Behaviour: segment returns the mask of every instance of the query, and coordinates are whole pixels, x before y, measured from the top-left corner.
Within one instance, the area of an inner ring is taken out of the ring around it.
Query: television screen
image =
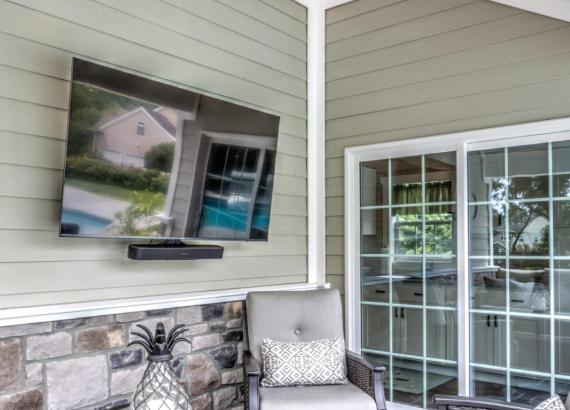
[[[279,120],[276,116],[170,85],[83,60],[74,59],[69,114],[65,171],[60,222],[60,236],[89,237],[240,240],[267,240],[270,218]]]

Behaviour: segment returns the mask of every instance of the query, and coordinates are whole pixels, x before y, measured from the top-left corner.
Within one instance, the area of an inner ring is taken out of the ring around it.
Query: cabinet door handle
[[[423,295],[423,293],[419,292],[414,292],[413,296],[414,295],[415,296],[422,297]]]
[[[511,302],[514,303],[524,303],[524,300],[518,299],[511,299]]]
[[[498,326],[498,322],[497,315],[495,315],[494,320],[494,325],[496,329]]]
[[[401,308],[401,318],[405,318],[404,312],[405,310],[405,308]]]
[[[375,293],[383,294],[387,291],[383,290],[377,290],[379,289],[375,290]]]
[[[394,309],[395,313],[395,317],[398,318],[398,308],[396,308]]]
[[[491,322],[490,324],[491,316],[492,315],[487,315],[487,327],[491,327]]]

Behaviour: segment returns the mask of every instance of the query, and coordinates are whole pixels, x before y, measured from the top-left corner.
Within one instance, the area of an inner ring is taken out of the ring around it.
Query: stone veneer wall
[[[76,319],[7,327],[0,327],[0,410],[52,410],[87,409],[110,410],[128,408],[135,388],[142,377],[146,364],[144,351],[136,347],[126,348],[130,333],[139,322],[154,330],[157,322],[162,321],[168,330],[175,324],[182,323],[189,325],[190,330],[186,334],[193,344],[179,343],[175,348],[172,366],[191,398],[193,410],[220,409],[243,409],[242,381],[243,377],[241,366],[243,348],[242,341],[242,302],[227,303]]]

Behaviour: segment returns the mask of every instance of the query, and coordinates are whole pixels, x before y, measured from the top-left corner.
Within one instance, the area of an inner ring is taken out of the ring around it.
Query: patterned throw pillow
[[[566,410],[564,403],[563,403],[558,395],[554,395],[554,396],[545,400],[535,407],[535,410]]]
[[[349,383],[346,376],[346,358],[344,338],[339,337],[305,342],[282,342],[264,338],[262,344],[262,354],[264,377],[261,382],[262,386],[267,387],[343,384]]]

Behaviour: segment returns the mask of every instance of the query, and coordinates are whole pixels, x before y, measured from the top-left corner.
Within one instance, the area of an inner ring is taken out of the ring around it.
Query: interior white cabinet
[[[488,315],[478,314],[472,316],[472,361],[476,363],[503,367],[506,366],[506,323],[503,317],[499,315],[487,314]]]

